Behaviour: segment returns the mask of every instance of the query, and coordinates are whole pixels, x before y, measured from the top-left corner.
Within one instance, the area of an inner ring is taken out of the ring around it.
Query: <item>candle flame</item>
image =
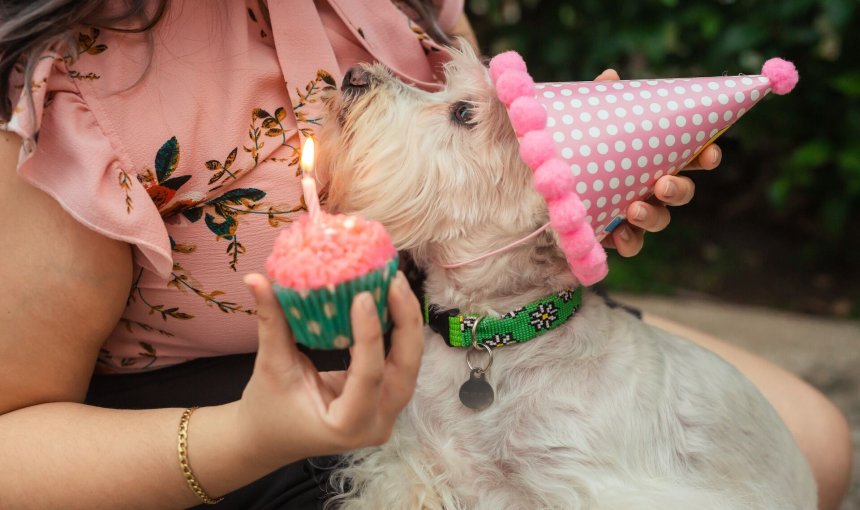
[[[313,171],[314,163],[314,141],[312,137],[308,137],[303,143],[301,153],[301,162],[300,164],[302,169],[305,173],[309,173]]]

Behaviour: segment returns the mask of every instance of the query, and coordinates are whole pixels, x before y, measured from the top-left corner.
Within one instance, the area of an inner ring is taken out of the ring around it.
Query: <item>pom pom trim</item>
[[[550,221],[550,225],[560,238],[559,246],[564,251],[571,271],[582,285],[589,286],[598,282],[606,276],[608,270],[605,251],[598,241],[591,225],[582,218],[572,220],[569,218],[564,221]],[[489,64],[490,74],[500,100],[505,104],[510,119],[512,113],[510,105],[520,97],[534,97],[534,91],[526,93],[520,88],[516,97],[511,97],[512,87],[505,87],[505,91],[499,91],[498,86],[499,79],[504,83],[510,80],[521,82],[520,78],[515,76],[521,73],[527,73],[525,63],[520,55],[512,51],[495,56]],[[544,148],[539,145],[546,135],[538,134],[546,131],[546,116],[542,115],[544,120],[529,127],[536,128],[523,133],[517,133],[520,144],[520,153],[534,155],[542,153]],[[558,183],[566,189],[559,189],[551,193],[539,186],[538,190],[550,206],[550,202],[561,201],[575,202],[582,206],[581,199],[575,190],[575,180],[561,178]],[[582,252],[574,254],[565,252],[566,240],[576,235],[578,230],[584,226],[591,235],[587,243],[591,245],[583,258]],[[554,152],[547,160],[540,157],[530,158],[532,164],[527,163],[534,173],[541,166],[567,169],[567,165]],[[544,112],[526,112],[524,108],[542,108],[539,103],[532,101],[519,101],[516,115],[520,117],[539,118]]]
[[[791,92],[799,80],[799,74],[794,64],[786,60],[779,58],[771,58],[764,63],[761,72],[770,81],[773,92],[778,95],[783,95]]]

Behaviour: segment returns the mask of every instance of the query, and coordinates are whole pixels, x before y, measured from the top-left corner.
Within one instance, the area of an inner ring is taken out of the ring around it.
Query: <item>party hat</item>
[[[678,172],[768,93],[785,94],[791,91],[799,79],[794,64],[780,59],[770,59],[764,65],[761,75],[591,82],[535,83],[527,72],[525,62],[516,52],[506,52],[490,60],[490,73],[499,99],[506,105],[511,123],[520,141],[520,157],[534,172],[534,185],[547,201],[551,226],[559,236],[559,243],[575,276],[585,285],[596,283],[607,274],[606,255],[599,241],[624,220],[627,205],[650,196],[657,178]]]

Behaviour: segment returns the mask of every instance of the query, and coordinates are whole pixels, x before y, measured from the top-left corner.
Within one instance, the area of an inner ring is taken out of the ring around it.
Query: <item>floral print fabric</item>
[[[145,35],[81,29],[75,49],[59,48],[43,55],[31,83],[13,88],[15,109],[12,119],[0,128],[16,132],[24,139],[19,165],[19,175],[55,198],[73,217],[99,233],[131,244],[134,251],[134,275],[124,316],[102,348],[98,366],[99,372],[127,372],[156,368],[206,356],[253,352],[257,345],[253,302],[241,281],[246,272],[261,272],[278,231],[306,211],[298,176],[298,148],[304,136],[310,136],[323,120],[319,108],[322,95],[337,86],[344,72],[355,63],[381,60],[405,79],[431,89],[448,54],[433,44],[396,6],[387,1],[299,0],[267,3],[261,0],[221,2],[215,9],[206,0],[175,0],[149,40]],[[439,3],[442,27],[451,28],[461,12],[463,0]],[[19,95],[25,85],[32,91],[32,103]]]

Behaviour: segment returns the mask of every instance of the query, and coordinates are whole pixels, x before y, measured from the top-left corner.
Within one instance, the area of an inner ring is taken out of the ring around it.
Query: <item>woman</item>
[[[389,297],[395,325],[390,355],[384,359],[378,321],[366,311],[366,295],[355,300],[352,314],[356,341],[349,370],[319,372],[317,368],[343,368],[344,360],[311,353],[313,364],[296,349],[267,281],[258,274],[276,231],[303,210],[296,174],[297,130],[310,135],[318,124],[319,92],[335,85],[344,71],[357,62],[379,60],[412,81],[432,90],[446,53],[435,40],[470,32],[459,1],[378,3],[370,10],[348,1],[220,2],[197,0],[110,2],[102,0],[2,1],[0,83],[12,76],[11,102],[3,113],[0,213],[6,220],[0,277],[8,290],[0,298],[6,326],[0,334],[0,468],[0,506],[16,508],[134,508],[187,507],[231,493],[222,504],[238,508],[301,508],[319,503],[318,461],[301,460],[383,442],[414,387],[422,347],[419,305],[400,275]],[[742,369],[774,403],[808,454],[822,490],[822,508],[833,508],[844,490],[845,462],[829,454],[843,444],[842,417],[818,394],[789,375],[752,356],[711,340],[699,339]],[[638,202],[628,212],[633,224],[617,230],[610,241],[622,254],[633,255],[641,248],[643,231],[660,231],[669,222],[666,207]],[[656,193],[665,203],[680,205],[692,198],[693,184],[685,177],[663,177]],[[715,167],[720,153],[715,147],[700,157],[701,166]],[[21,56],[25,67],[12,69]],[[23,96],[14,84],[26,85]]]

